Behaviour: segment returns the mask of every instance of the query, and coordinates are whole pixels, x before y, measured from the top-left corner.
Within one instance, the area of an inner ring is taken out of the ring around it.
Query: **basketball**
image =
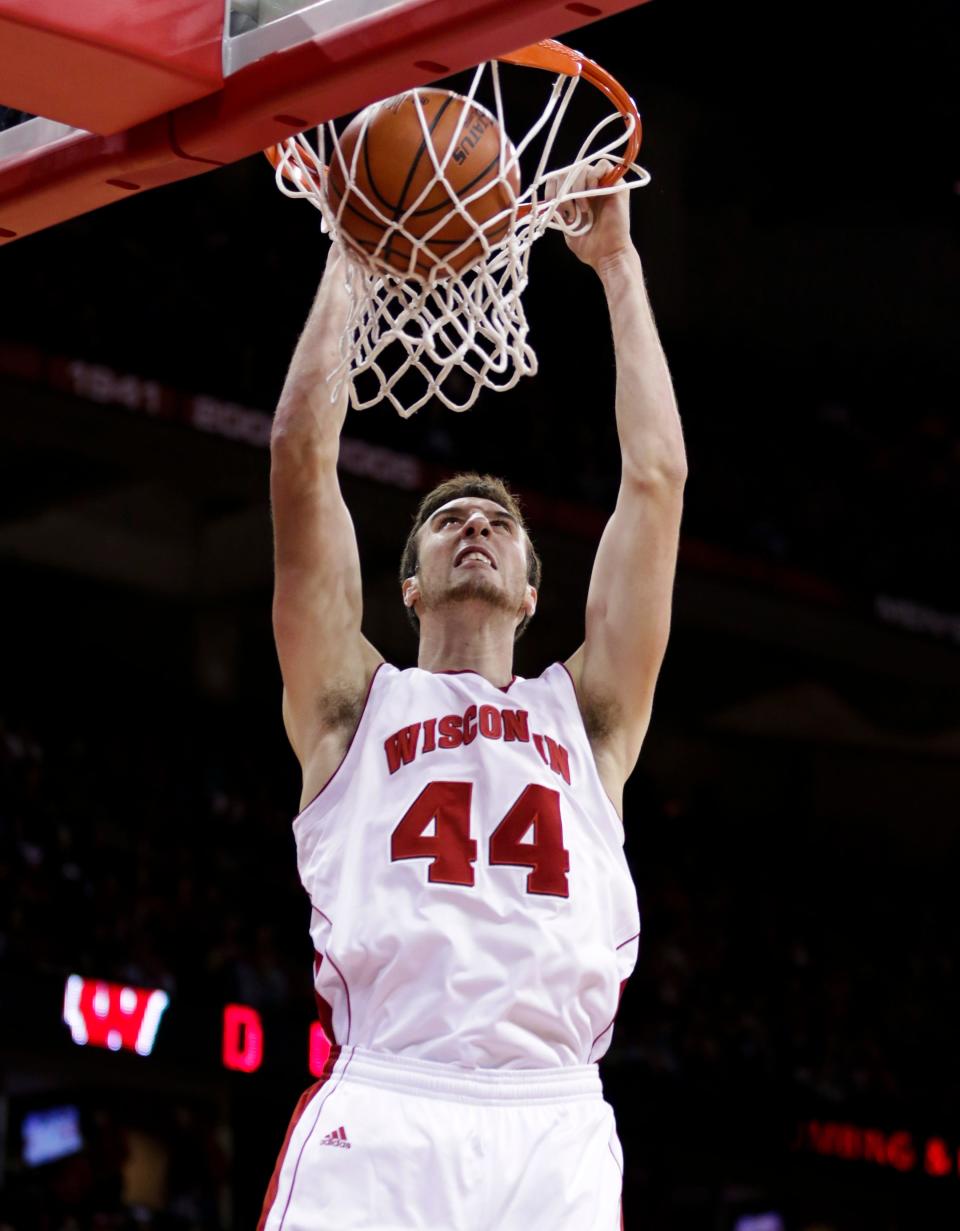
[[[512,144],[505,138],[494,116],[484,107],[448,90],[418,89],[374,105],[359,113],[340,135],[340,154],[333,153],[326,179],[329,206],[338,213],[341,238],[360,255],[375,255],[403,276],[427,278],[441,261],[459,273],[484,255],[484,245],[476,233],[481,230],[488,244],[495,244],[506,235],[511,219],[490,220],[511,207],[521,186]],[[417,248],[403,232],[419,239],[436,229],[424,246]],[[455,211],[460,200],[469,218]],[[437,176],[434,157],[445,178]],[[414,101],[419,99],[423,120]],[[501,176],[501,155],[506,166]]]

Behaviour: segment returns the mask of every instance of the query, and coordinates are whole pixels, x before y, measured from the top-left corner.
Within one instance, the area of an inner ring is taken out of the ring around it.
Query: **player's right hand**
[[[630,232],[629,193],[625,187],[605,195],[592,197],[580,203],[568,202],[560,206],[560,212],[565,221],[575,221],[574,213],[578,207],[588,210],[592,224],[583,234],[565,234],[567,245],[578,258],[599,273],[608,265],[633,248]],[[581,184],[575,186],[573,191],[597,188],[601,180],[615,165],[607,160],[602,160],[586,170]]]

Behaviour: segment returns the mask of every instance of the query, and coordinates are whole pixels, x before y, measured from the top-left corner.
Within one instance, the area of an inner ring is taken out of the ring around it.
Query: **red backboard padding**
[[[217,90],[222,82],[224,0],[55,0],[0,0],[0,103],[99,134],[117,133]]]
[[[176,139],[181,149],[193,156],[231,162],[275,143],[311,125],[533,43],[546,36],[558,35],[640,4],[645,0],[594,0],[589,5],[572,0],[409,0],[375,17],[360,20],[324,38],[312,38],[253,63],[226,79],[223,88],[175,116]]]

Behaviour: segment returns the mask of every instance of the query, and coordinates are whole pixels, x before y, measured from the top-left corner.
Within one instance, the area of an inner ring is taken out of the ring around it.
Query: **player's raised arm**
[[[601,278],[610,312],[617,367],[616,417],[622,457],[621,483],[615,510],[602,535],[589,587],[584,644],[568,662],[604,783],[615,802],[636,762],[650,718],[654,688],[667,643],[686,470],[685,448],[671,380],[646,293],[640,259],[630,239],[627,192],[593,200],[594,226],[585,236],[567,239],[570,247]]]
[[[371,675],[381,658],[361,635],[362,599],[360,568],[354,527],[340,491],[336,468],[340,434],[346,413],[347,392],[332,402],[327,376],[339,363],[339,340],[347,320],[348,302],[339,252],[334,246],[306,325],[294,354],[275,414],[271,442],[271,492],[275,549],[274,631],[284,685],[283,711],[287,732],[304,772],[304,796],[315,794],[336,766],[355,725]]]

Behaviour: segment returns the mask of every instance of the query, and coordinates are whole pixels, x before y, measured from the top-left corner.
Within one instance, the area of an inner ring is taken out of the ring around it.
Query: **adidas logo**
[[[352,1145],[347,1139],[344,1127],[340,1126],[339,1128],[326,1135],[320,1144],[350,1149]]]

